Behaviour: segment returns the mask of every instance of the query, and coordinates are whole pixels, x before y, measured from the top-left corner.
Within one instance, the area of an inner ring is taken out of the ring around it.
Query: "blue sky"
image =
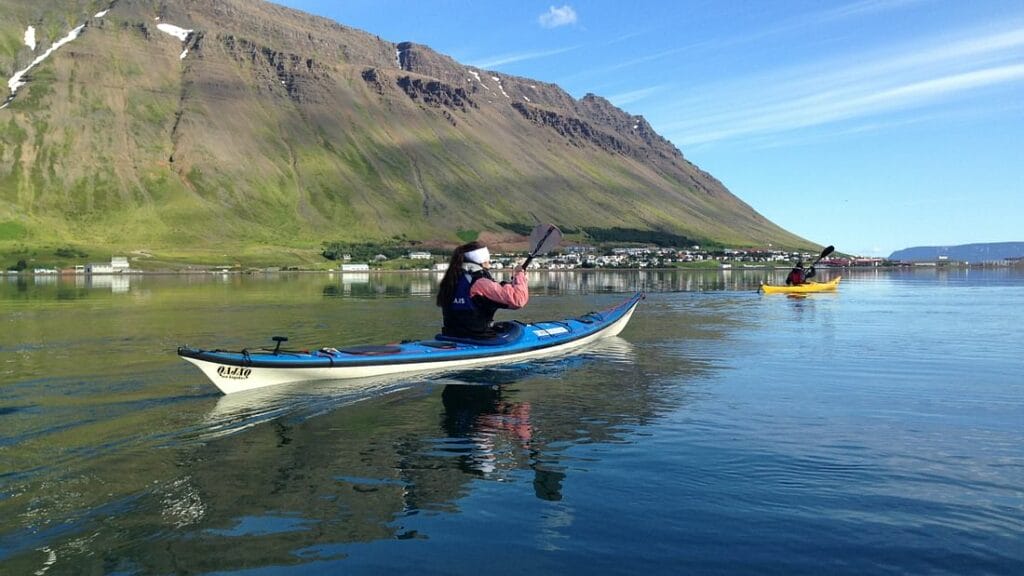
[[[674,143],[687,158],[719,179],[735,194],[780,226],[818,243],[835,245],[841,252],[882,256],[909,246],[1024,240],[1024,2],[995,0],[718,1],[714,0],[544,2],[506,1],[287,0],[279,3],[326,17],[395,42],[410,41],[425,44],[466,64],[558,84],[577,99],[592,91],[632,114],[643,115],[659,133]]]

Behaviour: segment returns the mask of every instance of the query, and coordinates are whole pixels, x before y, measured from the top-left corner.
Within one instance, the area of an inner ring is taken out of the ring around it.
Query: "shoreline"
[[[341,275],[391,274],[443,274],[443,271],[428,269],[391,269],[377,268],[355,271],[285,268],[268,267],[242,270],[213,268],[209,269],[194,268],[179,270],[132,270],[108,273],[64,272],[57,271],[47,272],[0,270],[0,277],[14,278],[21,277],[49,277],[72,278],[98,277],[149,276],[226,275],[314,274]],[[792,269],[791,265],[781,266],[733,265],[714,267],[689,267],[685,266],[661,267],[638,266],[632,267],[618,267],[530,268],[528,272],[566,273],[659,271],[657,272],[706,272],[784,271]],[[922,270],[1023,268],[1024,261],[1007,262],[965,263],[896,263],[888,265],[868,266],[818,266],[819,270],[882,270],[889,271],[913,269]]]

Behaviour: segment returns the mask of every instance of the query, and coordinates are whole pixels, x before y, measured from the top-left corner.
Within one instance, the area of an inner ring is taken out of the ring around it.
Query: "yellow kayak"
[[[838,276],[827,282],[810,282],[795,286],[762,284],[760,290],[767,294],[776,293],[809,293],[835,290],[838,286],[842,276]]]

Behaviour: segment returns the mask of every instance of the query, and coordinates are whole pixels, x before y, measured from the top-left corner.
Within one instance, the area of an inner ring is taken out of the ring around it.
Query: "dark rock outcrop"
[[[397,85],[412,99],[434,107],[445,107],[451,109],[458,109],[464,112],[467,111],[467,107],[476,108],[476,104],[470,99],[465,89],[451,86],[436,80],[416,78],[407,75],[397,78]]]

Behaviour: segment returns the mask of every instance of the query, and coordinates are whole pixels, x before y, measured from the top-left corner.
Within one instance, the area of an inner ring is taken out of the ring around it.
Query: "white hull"
[[[296,368],[234,367],[227,368],[222,364],[187,357],[183,358],[199,368],[224,394],[228,394],[298,381],[330,380],[371,377],[395,373],[436,371],[515,362],[535,358],[561,355],[587,345],[598,340],[618,335],[626,326],[634,311],[634,307],[606,328],[586,337],[541,349],[503,355],[474,358],[428,362],[387,364],[383,363],[375,365]]]

